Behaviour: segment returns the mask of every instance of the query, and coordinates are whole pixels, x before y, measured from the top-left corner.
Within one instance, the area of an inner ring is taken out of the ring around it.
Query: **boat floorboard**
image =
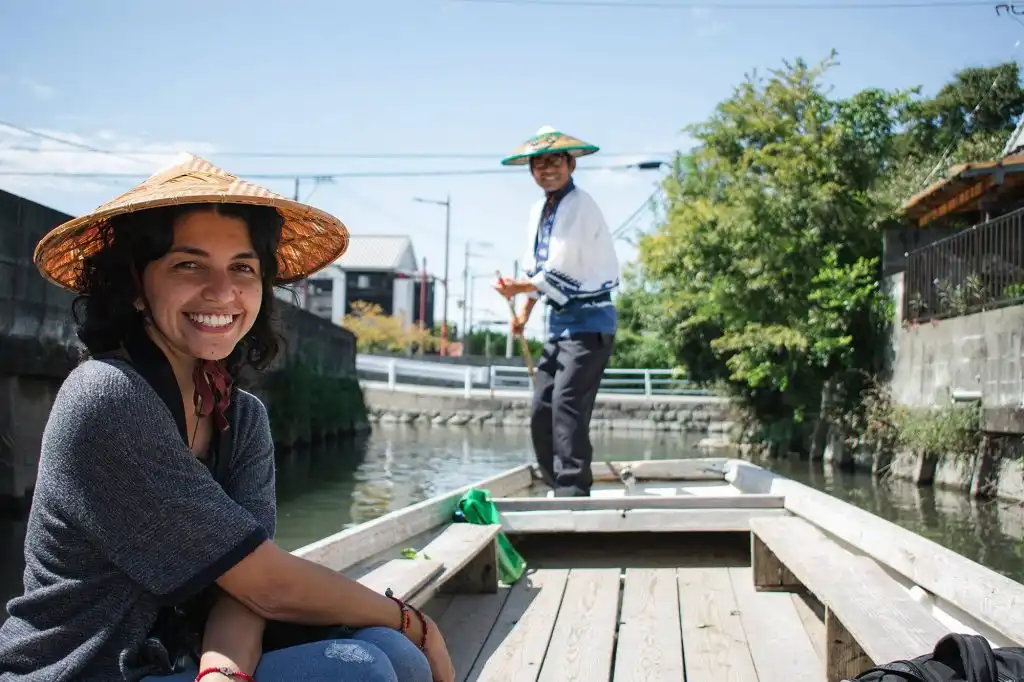
[[[751,567],[725,545],[681,558],[679,547],[652,547],[646,552],[630,546],[610,554],[607,543],[588,552],[571,551],[548,557],[526,554],[532,568],[513,586],[500,588],[496,594],[439,595],[425,607],[444,632],[460,682],[638,682],[672,680],[694,682],[824,682],[823,658],[824,630],[816,610],[799,595],[754,591]]]

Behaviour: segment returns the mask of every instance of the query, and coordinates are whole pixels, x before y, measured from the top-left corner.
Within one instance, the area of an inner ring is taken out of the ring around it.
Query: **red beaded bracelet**
[[[243,680],[246,682],[255,682],[253,677],[240,671],[237,671],[227,667],[213,667],[202,670],[198,673],[195,679],[195,682],[199,682],[203,677],[209,674],[221,674],[228,677]]]
[[[410,611],[415,613],[422,626],[422,634],[420,643],[416,646],[422,651],[425,651],[428,632],[426,620],[424,616],[420,610],[407,604],[395,596],[391,588],[385,589],[385,596],[395,602],[400,608],[402,618],[401,633],[407,635],[411,622]]]
[[[401,624],[400,625],[400,631],[403,635],[407,634],[409,629],[411,620],[409,612],[410,607],[404,603],[401,599],[395,597],[391,588],[387,588],[384,595],[397,604],[400,609]]]
[[[417,647],[422,651],[426,652],[426,645],[428,633],[428,628],[426,620],[422,612],[418,609],[414,607],[408,607],[417,615],[422,627],[422,634],[420,643]]]

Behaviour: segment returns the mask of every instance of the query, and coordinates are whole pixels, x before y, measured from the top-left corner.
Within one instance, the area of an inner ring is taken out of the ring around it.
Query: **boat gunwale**
[[[1002,646],[1024,646],[1024,585],[958,553],[875,514],[833,496],[744,460],[731,460],[726,467],[725,480],[746,493],[780,494],[784,497],[786,510],[810,523],[839,544],[853,549],[878,563],[910,592],[915,587],[934,600],[934,610]]]
[[[841,545],[849,547],[881,564],[904,589],[924,591],[926,600],[934,600],[933,608],[1000,645],[1024,645],[1024,585],[958,553],[868,511],[799,482],[741,459],[709,457],[682,459],[596,462],[591,466],[597,480],[612,481],[621,479],[624,472],[631,472],[636,480],[674,482],[719,480],[741,492],[731,496],[740,499],[755,493],[770,498],[782,497],[782,508],[788,513],[804,519]],[[344,570],[378,556],[428,532],[440,530],[450,524],[458,501],[465,492],[475,488],[488,490],[500,509],[502,499],[521,500],[539,478],[536,464],[523,464],[447,493],[443,493],[347,529],[295,550],[294,554],[322,563],[336,570]],[[562,508],[554,502],[537,502],[538,506],[554,511]],[[678,477],[653,476],[674,468],[682,472]],[[585,514],[607,510],[603,509],[572,510],[572,514]],[[736,509],[742,507],[716,503],[715,509]],[[633,501],[625,504],[635,509],[651,509]],[[692,509],[707,509],[694,501]]]
[[[533,475],[529,464],[524,464],[449,492],[439,494],[403,508],[394,510],[376,518],[355,525],[292,551],[293,555],[319,563],[337,571],[342,571],[370,559],[429,531],[446,526],[450,523],[459,500],[468,491],[475,488],[487,488],[494,493],[519,492],[529,488]]]

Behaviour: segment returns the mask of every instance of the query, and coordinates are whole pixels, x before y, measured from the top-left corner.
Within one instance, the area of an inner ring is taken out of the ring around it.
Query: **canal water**
[[[278,455],[278,542],[289,551],[355,524],[533,460],[528,430],[412,428],[408,427],[377,427],[372,435],[317,450],[296,450]],[[795,460],[770,463],[772,469],[870,511],[933,540],[1018,581],[1024,582],[1024,507],[1003,502],[974,502],[963,494],[896,481],[878,483],[869,475],[842,473],[827,475],[821,466]],[[701,456],[694,439],[682,439],[678,433],[636,437],[600,433],[593,436],[598,458],[624,460],[663,459]],[[21,590],[22,556],[25,521],[0,518],[0,604]]]

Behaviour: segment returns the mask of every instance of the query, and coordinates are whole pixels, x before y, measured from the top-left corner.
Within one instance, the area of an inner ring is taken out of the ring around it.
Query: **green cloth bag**
[[[499,513],[489,494],[489,490],[474,489],[466,492],[459,501],[455,515],[455,521],[483,525],[500,524]],[[506,585],[513,585],[522,575],[526,569],[526,562],[521,555],[517,552],[503,532],[499,532],[497,536],[498,548],[498,560],[499,580]]]

